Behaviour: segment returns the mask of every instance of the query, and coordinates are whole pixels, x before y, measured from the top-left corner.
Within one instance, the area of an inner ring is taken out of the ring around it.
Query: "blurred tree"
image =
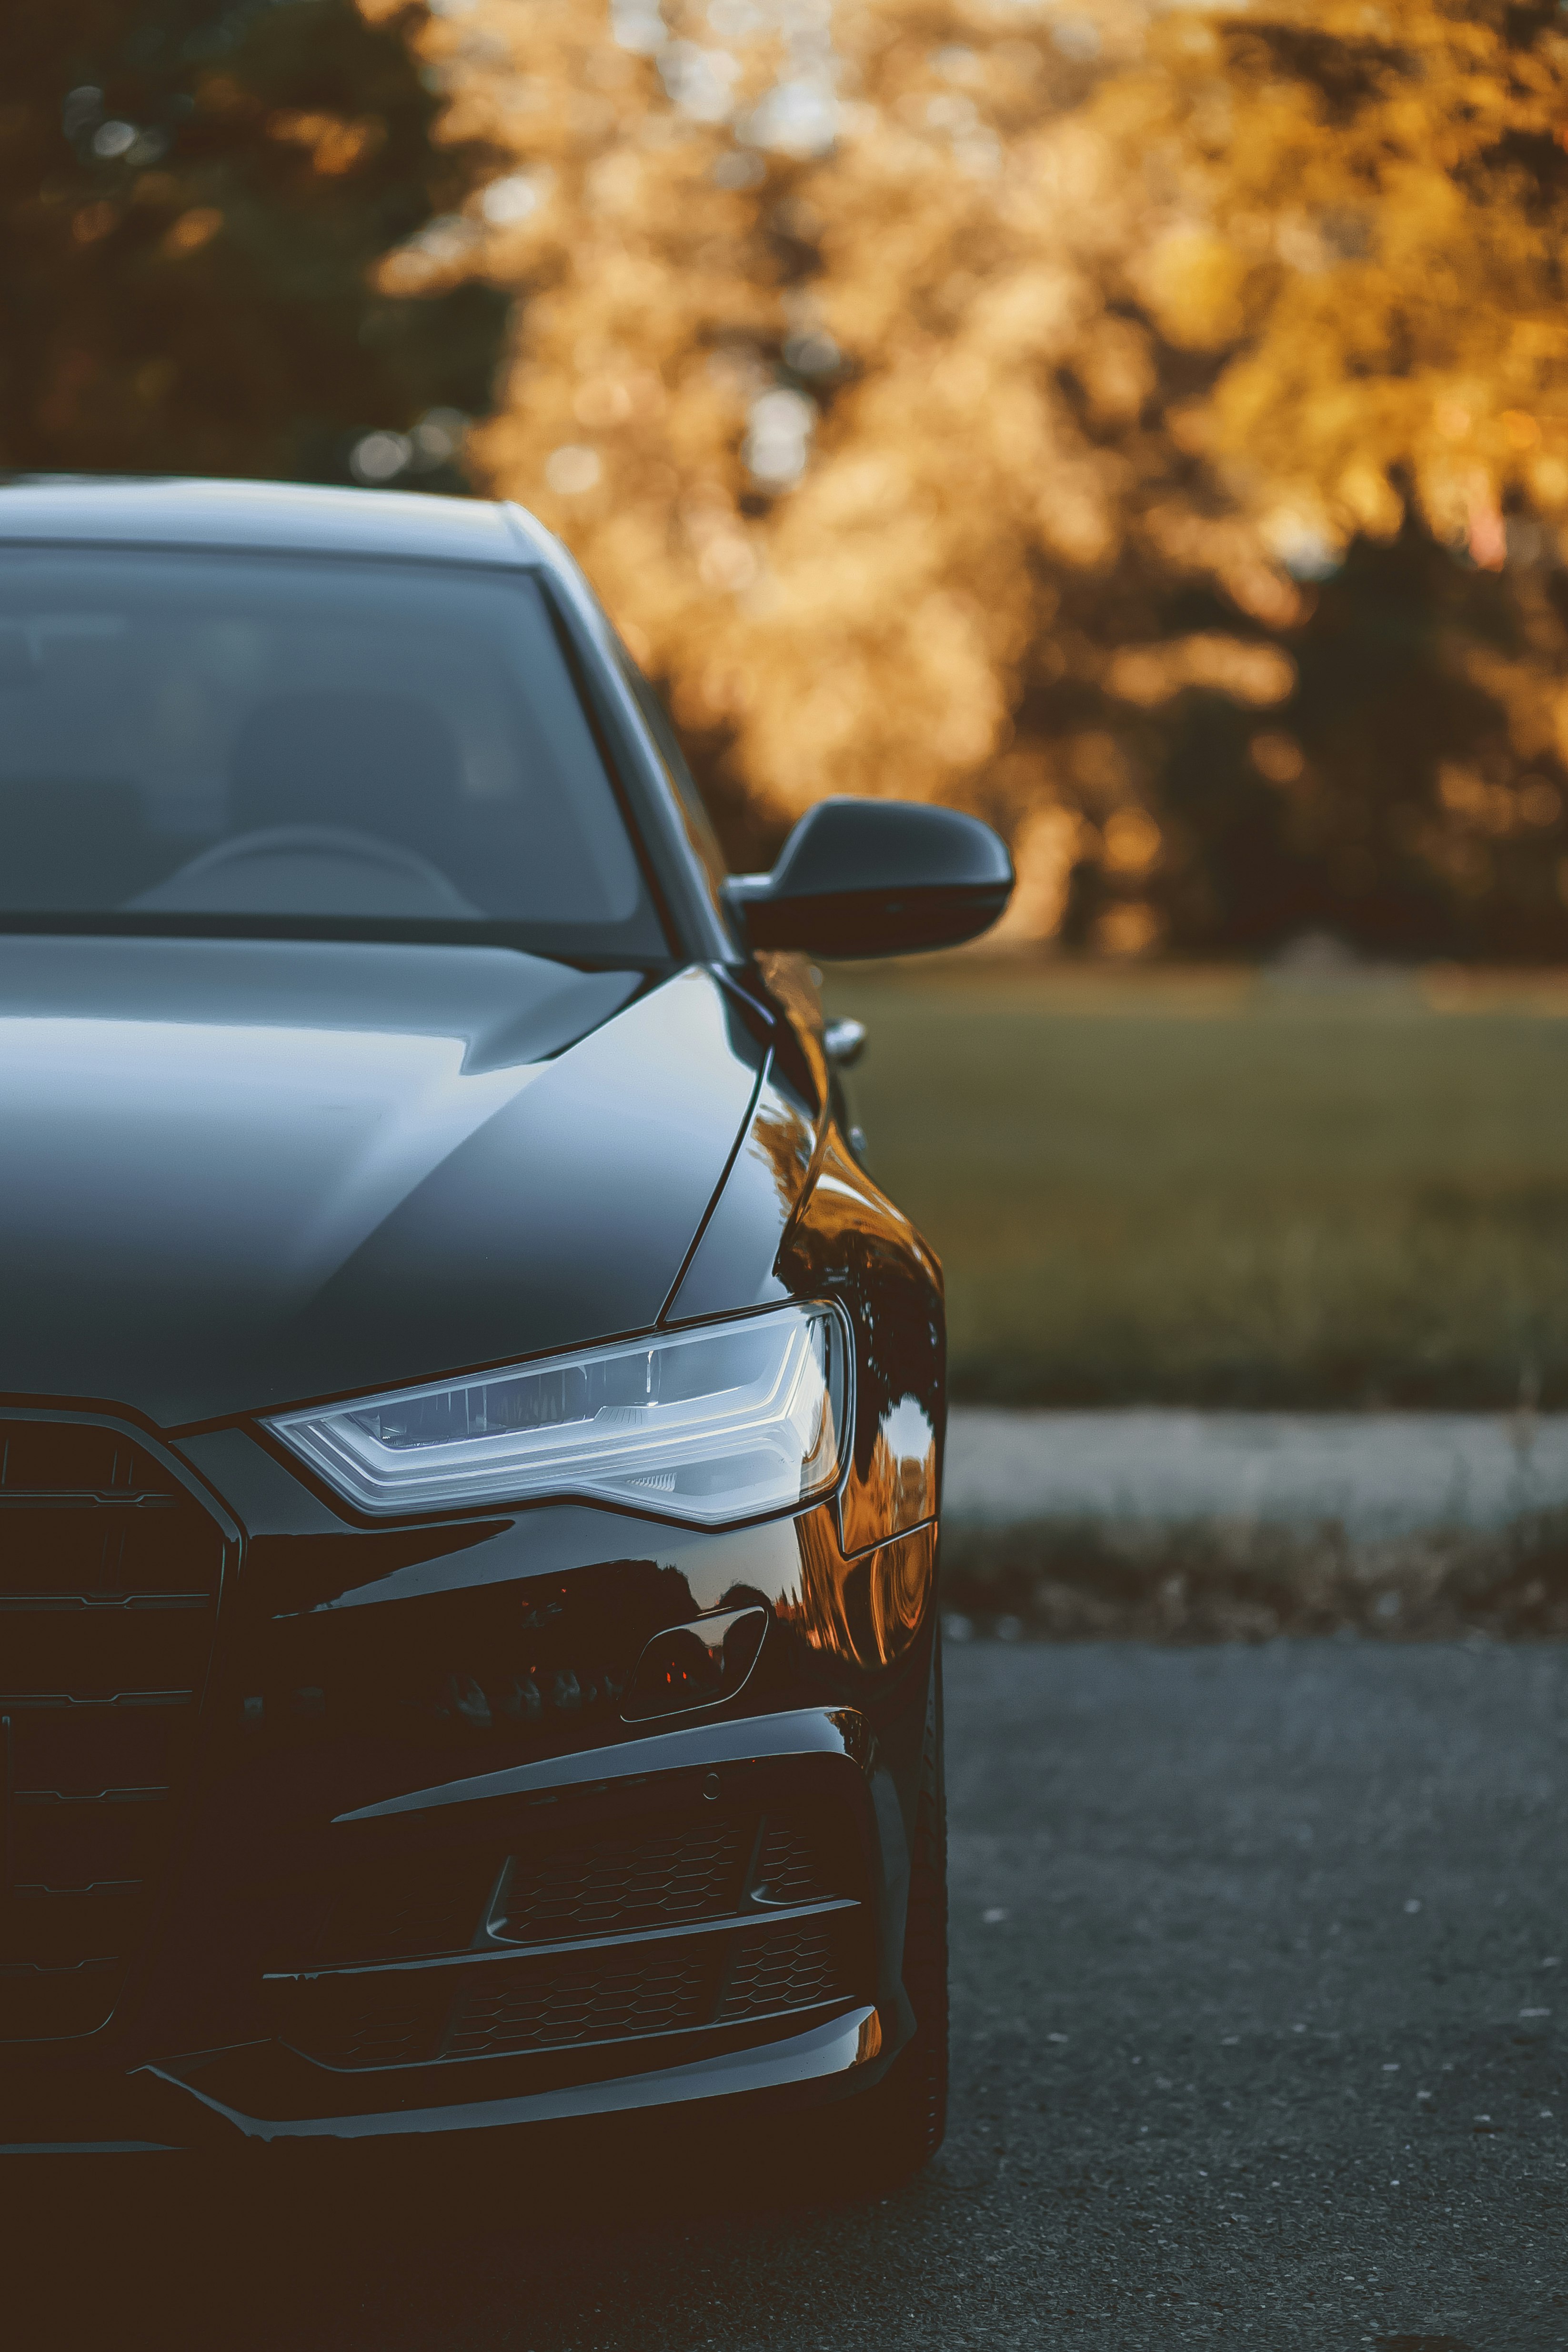
[[[936,794],[985,807],[1013,832],[1025,876],[1016,923],[1037,933],[1056,928],[1074,859],[1109,859],[1118,881],[1103,918],[1122,945],[1147,943],[1161,917],[1138,886],[1162,856],[1148,794],[1165,709],[1191,680],[1265,707],[1291,690],[1292,666],[1265,637],[1298,615],[1299,592],[1237,520],[1223,485],[1166,427],[1167,370],[1189,395],[1204,369],[1150,330],[1127,276],[1159,206],[1081,106],[1094,79],[1141,37],[1142,11],[1110,0],[1094,16],[1033,24],[984,0],[539,0],[523,15],[500,0],[449,5],[423,45],[452,92],[447,131],[510,148],[513,166],[469,205],[462,236],[415,242],[383,272],[389,287],[438,287],[471,272],[527,294],[496,419],[475,440],[480,469],[563,529],[671,699],[744,856],[755,856],[807,802],[830,790]]]
[[[1563,798],[1559,761],[1510,708],[1510,688],[1561,675],[1568,645],[1545,578],[1499,577],[1459,561],[1411,518],[1391,541],[1357,535],[1341,568],[1316,589],[1310,617],[1290,640],[1300,683],[1263,727],[1212,698],[1196,698],[1182,714],[1163,761],[1159,788],[1169,853],[1155,888],[1173,947],[1265,950],[1302,931],[1331,931],[1361,950],[1402,957],[1460,956],[1554,961],[1568,944],[1562,881]]]
[[[1221,937],[1245,941],[1296,913],[1390,950],[1560,956],[1568,946],[1565,596],[1555,525],[1568,509],[1568,349],[1561,258],[1568,226],[1568,27],[1546,0],[1410,0],[1376,11],[1341,0],[1276,0],[1266,14],[1184,19],[1161,27],[1143,65],[1099,90],[1096,119],[1173,191],[1171,216],[1135,272],[1140,294],[1163,334],[1215,372],[1191,435],[1273,551],[1309,586],[1299,691],[1251,768],[1226,771],[1250,816],[1229,825],[1196,796],[1184,751],[1167,769],[1169,794],[1204,841],[1208,901]],[[1181,936],[1205,893],[1187,890]]]
[[[14,464],[163,467],[340,478],[452,484],[453,409],[483,407],[502,312],[510,321],[494,413],[466,445],[478,476],[564,532],[673,706],[737,856],[763,857],[798,809],[832,789],[938,795],[982,808],[1009,830],[1023,877],[1010,929],[1114,949],[1258,950],[1311,926],[1397,951],[1563,952],[1567,703],[1552,518],[1568,502],[1568,411],[1553,389],[1567,350],[1553,308],[1562,191],[1561,43],[1544,6],[1279,0],[1268,18],[1151,20],[1141,0],[1079,0],[1074,14],[964,0],[351,0],[61,2],[9,28],[26,104],[0,110],[0,195],[11,339],[0,362],[0,457]]]
[[[1512,503],[1553,515],[1568,511],[1568,319],[1563,314],[1562,257],[1568,225],[1568,28],[1554,0],[1408,0],[1373,10],[1354,0],[1274,0],[1266,14],[1190,19],[1160,31],[1144,69],[1101,92],[1101,117],[1115,136],[1150,152],[1180,186],[1183,214],[1148,252],[1142,288],[1168,334],[1193,350],[1223,354],[1206,434],[1264,511],[1272,541],[1285,558],[1314,562],[1360,530],[1391,537],[1412,501],[1436,535],[1495,570],[1507,556],[1504,510]]]
[[[426,12],[412,4],[364,13],[347,0],[51,0],[7,13],[0,110],[0,294],[8,330],[0,354],[0,463],[14,468],[110,468],[346,478],[353,447],[367,447],[369,478],[416,460],[437,486],[457,487],[458,412],[485,405],[504,307],[489,288],[468,284],[421,300],[398,299],[369,285],[370,265],[458,203],[486,163],[479,151],[431,139],[440,97],[426,86],[409,44]],[[433,408],[421,443],[407,438]]]

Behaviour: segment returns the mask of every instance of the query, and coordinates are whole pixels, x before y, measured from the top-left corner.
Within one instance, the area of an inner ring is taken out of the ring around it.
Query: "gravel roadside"
[[[1374,1634],[1431,1638],[1473,1629],[1498,1635],[1568,1634],[1568,1414],[1286,1414],[1175,1411],[1012,1411],[970,1407],[952,1413],[944,1481],[943,1563],[948,1608],[958,1618],[1006,1633],[1208,1640],[1353,1629]]]

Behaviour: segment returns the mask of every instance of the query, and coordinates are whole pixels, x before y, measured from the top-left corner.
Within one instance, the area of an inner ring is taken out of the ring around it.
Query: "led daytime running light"
[[[713,1527],[795,1508],[831,1490],[839,1478],[848,1394],[847,1337],[841,1314],[830,1306],[793,1307],[510,1368],[458,1383],[441,1382],[271,1418],[266,1425],[357,1510],[380,1517],[564,1497],[606,1502],[655,1517]]]

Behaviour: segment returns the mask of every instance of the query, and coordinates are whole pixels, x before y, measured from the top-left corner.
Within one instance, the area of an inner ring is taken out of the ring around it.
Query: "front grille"
[[[545,1851],[510,1859],[477,1847],[470,1857],[405,1865],[416,1884],[388,1880],[385,1863],[344,1888],[327,1940],[333,1966],[274,1977],[283,2038],[325,2064],[353,2069],[570,2050],[758,2021],[865,1996],[871,1973],[862,1858],[854,1828],[840,1808],[813,1804],[646,1818],[616,1833],[576,1840],[559,1829]],[[378,1936],[387,1962],[401,1949],[429,1948],[429,1926],[438,1916],[448,1922],[448,1954],[437,1964],[343,1968],[345,1954],[364,1955]],[[405,1922],[417,1916],[423,1942],[415,1946]],[[500,1887],[486,1915],[478,1891]],[[422,1908],[416,1888],[440,1895]]]
[[[192,1496],[142,1445],[101,1424],[0,1418],[0,1764],[5,1779],[5,1842],[0,1862],[0,2042],[75,2037],[106,2021],[143,1937],[166,1862],[179,1798],[188,1773],[199,1696],[209,1652],[224,1550],[222,1532]]]

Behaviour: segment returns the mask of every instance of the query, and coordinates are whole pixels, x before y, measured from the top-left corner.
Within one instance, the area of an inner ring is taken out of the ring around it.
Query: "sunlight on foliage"
[[[1568,953],[1568,605],[1558,533],[1568,509],[1568,335],[1556,283],[1568,213],[1568,21],[1542,0],[1269,0],[1231,10],[1112,0],[63,0],[18,17],[16,71],[0,111],[1,273],[15,329],[0,370],[0,452],[8,465],[279,474],[519,497],[564,535],[670,703],[733,856],[765,860],[800,809],[830,791],[940,797],[984,812],[1008,833],[1023,880],[1002,938],[1111,952],[1256,953],[1325,930],[1372,954],[1560,958]]]
[[[476,270],[524,295],[499,415],[469,446],[486,479],[532,506],[569,539],[689,732],[710,742],[749,793],[785,816],[831,790],[942,796],[984,806],[1015,831],[1041,804],[1103,815],[1141,792],[1137,756],[1101,753],[1110,712],[1161,697],[1124,641],[1160,634],[1154,580],[1219,581],[1243,623],[1293,615],[1296,592],[1196,463],[1149,421],[1160,362],[1124,282],[1127,258],[1148,240],[1151,197],[1081,109],[1095,77],[1138,48],[1142,12],[1111,6],[1068,20],[985,0],[891,0],[640,9],[479,0],[439,19],[427,44],[447,83],[452,133],[509,145],[514,160],[437,253],[419,244],[388,268],[387,284],[431,286]],[[1229,656],[1223,617],[1196,670],[1267,699],[1289,690],[1289,663],[1237,637]],[[1048,886],[1028,901],[1060,920],[1062,888]],[[1178,645],[1169,690],[1194,671]],[[1028,838],[1066,842],[1059,824]]]
[[[982,809],[1015,840],[1024,885],[1005,937],[1065,936],[1117,951],[1275,939],[1322,922],[1409,952],[1499,932],[1544,946],[1565,930],[1557,874],[1567,639],[1551,593],[1552,518],[1568,503],[1568,415],[1555,390],[1566,346],[1553,278],[1563,224],[1563,39],[1552,11],[1413,0],[1381,10],[1320,0],[1233,16],[1096,0],[1076,11],[997,0],[442,0],[423,45],[447,100],[444,132],[506,154],[497,178],[385,265],[386,288],[417,295],[479,277],[516,300],[497,415],[468,445],[483,482],[533,507],[569,540],[672,705],[733,837],[750,849],[828,791],[939,796]],[[1436,730],[1487,779],[1486,815],[1441,789]],[[1378,613],[1403,650],[1372,684]],[[1135,810],[1148,854],[1120,856],[1118,820]],[[1271,709],[1273,753],[1247,749]]]

